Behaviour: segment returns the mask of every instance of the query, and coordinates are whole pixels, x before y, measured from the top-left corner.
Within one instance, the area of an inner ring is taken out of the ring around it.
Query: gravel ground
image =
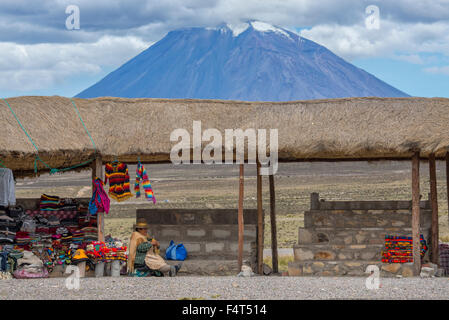
[[[332,278],[328,277],[280,277],[276,276],[243,278],[233,277],[197,277],[181,276],[176,278],[84,278],[80,280],[80,290],[68,290],[65,286],[65,278],[18,280],[0,280],[0,300],[7,299],[74,299],[139,299],[143,300],[164,299],[235,299],[240,300],[257,299],[378,299],[449,299],[449,278],[380,278],[381,288],[374,290],[367,290],[365,284],[365,278],[349,277]]]

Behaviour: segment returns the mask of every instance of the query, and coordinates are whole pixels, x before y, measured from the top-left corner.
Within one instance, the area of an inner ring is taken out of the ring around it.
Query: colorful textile
[[[440,267],[445,270],[445,275],[449,275],[449,244],[439,244],[439,249],[440,263]]]
[[[77,209],[77,204],[75,200],[70,198],[62,199],[60,197],[43,194],[44,195],[41,195],[39,207],[41,211],[76,211]]]
[[[40,204],[39,206],[42,211],[59,211],[62,206],[61,199],[57,196],[52,196],[44,194],[42,194],[40,200]]]
[[[413,237],[406,237],[386,235],[385,238],[385,249],[382,253],[382,262],[387,263],[404,263],[413,262]],[[421,258],[423,257],[428,249],[427,244],[422,235],[420,235],[420,242],[421,246],[420,251]]]
[[[72,242],[75,243],[82,243],[84,240],[84,232],[81,230],[77,230],[73,232],[72,237]]]
[[[88,227],[96,227],[97,225],[97,220],[95,216],[92,216],[88,215],[90,216],[81,217],[80,216],[78,220],[78,224],[81,228]]]
[[[134,190],[136,194],[136,198],[139,198],[141,194],[140,193],[140,183],[142,182],[145,195],[146,199],[149,200],[153,201],[153,203],[157,203],[153,192],[152,187],[147,174],[146,170],[143,165],[139,162],[137,166],[136,173],[136,179],[135,183]]]
[[[89,258],[97,262],[104,261],[110,261],[117,260],[126,261],[127,257],[126,253],[127,247],[123,247],[111,248],[106,245],[106,243],[98,241],[94,241],[86,246],[86,253]]]
[[[126,164],[119,162],[113,163],[107,163],[105,166],[105,183],[106,185],[109,179],[109,196],[117,201],[122,201],[126,200],[132,196],[130,189],[130,181],[129,177],[128,168]]]
[[[93,193],[91,201],[89,203],[89,212],[92,214],[96,214],[99,212],[104,212],[108,214],[110,207],[110,201],[106,193],[103,188],[104,182],[98,177],[94,179],[93,184]]]
[[[152,276],[159,277],[164,277],[164,275],[161,271],[157,270],[153,270],[149,268],[147,268],[149,267],[145,265],[143,266],[138,268],[137,267],[135,271],[129,273],[129,276],[134,277],[148,277]]]
[[[84,241],[93,241],[98,239],[98,229],[95,227],[85,227],[80,230],[84,233]]]
[[[26,213],[28,216],[33,217],[40,215],[46,218],[49,218],[50,216],[58,218],[58,220],[67,219],[71,218],[69,219],[77,218],[78,216],[78,212],[76,211],[65,211],[61,210],[55,211],[49,211],[43,210],[45,211],[39,210],[27,210]],[[59,220],[58,223],[59,225]]]

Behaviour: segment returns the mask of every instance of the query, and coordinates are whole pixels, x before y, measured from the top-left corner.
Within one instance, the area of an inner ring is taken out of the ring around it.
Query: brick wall
[[[311,193],[310,210],[304,212],[304,227],[299,228],[298,235],[298,244],[294,246],[294,262],[289,263],[289,274],[295,275],[364,275],[367,265],[376,265],[380,268],[385,269],[381,262],[381,252],[384,247],[385,235],[411,236],[412,215],[411,210],[412,206],[411,201],[327,201],[320,199],[318,193]],[[421,232],[427,241],[429,249],[423,261],[427,261],[432,244],[430,242],[431,226],[431,209],[429,201],[420,201]]]
[[[136,214],[137,218],[145,218],[150,227],[149,234],[157,239],[161,244],[161,252],[165,252],[171,239],[176,243],[183,243],[187,250],[189,259],[224,260],[236,260],[238,253],[238,210],[228,209],[138,209]],[[244,210],[244,259],[252,263],[255,261],[256,257],[255,245],[257,237],[257,210],[249,210]]]

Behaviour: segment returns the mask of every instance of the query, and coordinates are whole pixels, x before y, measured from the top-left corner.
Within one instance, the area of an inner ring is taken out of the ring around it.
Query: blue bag
[[[183,261],[185,260],[187,256],[187,252],[183,244],[177,244],[176,246],[173,240],[171,240],[169,246],[166,250],[166,257],[164,257],[168,260],[178,260]]]

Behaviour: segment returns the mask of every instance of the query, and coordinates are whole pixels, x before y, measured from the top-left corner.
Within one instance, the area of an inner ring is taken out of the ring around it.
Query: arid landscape
[[[280,163],[278,172],[275,177],[278,242],[280,248],[291,248],[297,241],[297,230],[303,223],[303,212],[309,208],[310,193],[317,192],[327,200],[411,200],[411,164],[407,162],[385,162],[374,162]],[[238,167],[234,165],[186,165],[176,166],[169,164],[146,165],[157,201],[156,205],[141,199],[133,199],[119,204],[111,199],[112,208],[105,221],[105,232],[123,240],[128,241],[132,226],[135,221],[135,208],[237,208],[238,196]],[[90,170],[77,173],[70,173],[42,176],[17,181],[17,197],[39,197],[43,193],[65,197],[90,197]],[[449,242],[448,216],[444,162],[437,162],[438,195],[440,220],[440,240]],[[256,208],[256,178],[255,165],[245,165],[245,185],[244,208]],[[268,177],[263,177],[263,205],[266,217],[265,246],[269,249],[270,243],[269,196]],[[428,162],[421,162],[421,194],[427,199],[429,188]],[[135,166],[129,166],[132,188],[135,180]]]

